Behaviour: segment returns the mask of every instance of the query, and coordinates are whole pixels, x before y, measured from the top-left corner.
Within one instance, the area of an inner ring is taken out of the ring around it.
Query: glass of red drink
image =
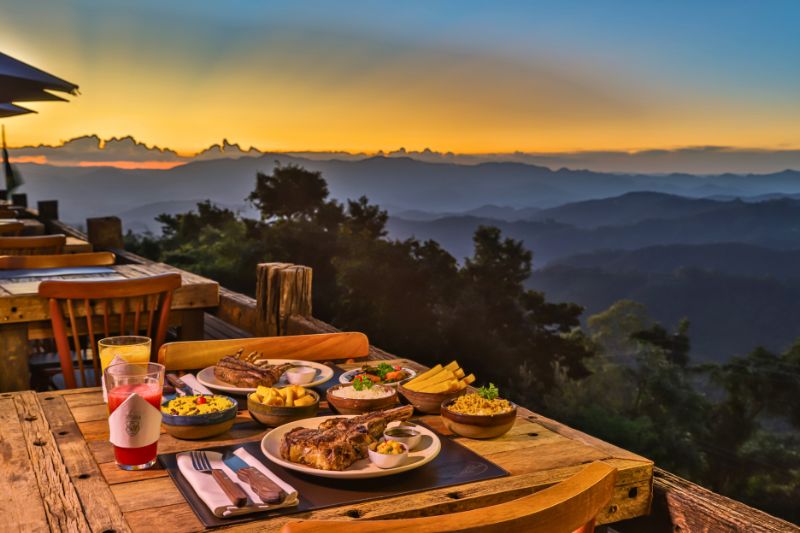
[[[110,365],[105,371],[105,380],[108,393],[109,426],[110,440],[114,446],[116,463],[121,469],[130,470],[147,469],[155,464],[161,423],[161,413],[160,409],[165,368],[160,363],[121,363]]]

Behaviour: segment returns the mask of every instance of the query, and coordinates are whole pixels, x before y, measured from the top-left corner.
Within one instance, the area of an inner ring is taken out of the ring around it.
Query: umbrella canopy
[[[0,53],[0,103],[9,103],[17,101],[65,100],[46,91],[55,91],[76,94],[78,86],[2,53]]]
[[[19,106],[13,104],[7,103],[0,103],[0,118],[13,116],[25,114],[30,113],[35,113],[35,111]]]

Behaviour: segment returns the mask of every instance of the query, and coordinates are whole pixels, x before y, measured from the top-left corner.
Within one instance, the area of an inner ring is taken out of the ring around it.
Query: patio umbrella
[[[64,100],[62,98],[46,91],[56,91],[77,94],[78,86],[0,52],[0,103],[8,103],[18,101]]]
[[[0,118],[8,117],[30,113],[36,113],[35,111],[19,106],[13,104],[7,103],[0,103]]]

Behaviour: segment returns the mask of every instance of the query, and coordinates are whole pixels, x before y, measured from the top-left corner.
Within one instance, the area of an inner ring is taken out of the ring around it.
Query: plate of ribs
[[[433,460],[441,451],[441,442],[434,432],[421,425],[414,426],[422,435],[421,443],[410,451],[406,460],[397,467],[382,470],[370,461],[368,451],[376,446],[386,428],[400,424],[409,419],[413,412],[413,406],[402,406],[386,410],[351,416],[327,416],[305,419],[285,424],[274,429],[265,435],[261,444],[262,451],[270,460],[285,468],[320,477],[361,479],[392,475],[421,467]]]
[[[301,366],[315,369],[316,373],[312,381],[303,385],[307,387],[312,387],[324,383],[333,377],[334,372],[331,367],[317,362],[281,359],[266,359],[259,357],[259,352],[252,352],[244,356],[242,349],[235,354],[221,358],[215,366],[208,367],[200,371],[197,375],[198,381],[207,387],[224,392],[243,395],[255,392],[258,386],[273,387],[280,387],[290,385],[284,373],[291,368]]]

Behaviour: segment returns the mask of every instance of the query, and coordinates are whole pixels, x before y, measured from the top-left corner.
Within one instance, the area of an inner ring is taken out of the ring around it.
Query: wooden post
[[[113,216],[108,217],[92,218],[86,219],[88,239],[95,249],[108,249],[113,248],[120,249],[124,249],[124,245],[121,220],[117,217]]]
[[[46,200],[44,201],[38,201],[37,204],[40,221],[59,220],[58,207],[58,200]]]
[[[30,388],[30,376],[28,366],[29,351],[28,336],[28,323],[0,324],[0,392],[4,392],[25,390]]]
[[[16,194],[12,194],[12,204],[16,206],[24,207],[28,207],[28,201],[26,193],[18,193]]]
[[[262,263],[257,266],[256,306],[257,308],[256,335],[265,336],[286,335],[289,317],[293,315],[311,316],[312,310],[311,298],[312,284],[312,269],[309,267],[284,263]]]

